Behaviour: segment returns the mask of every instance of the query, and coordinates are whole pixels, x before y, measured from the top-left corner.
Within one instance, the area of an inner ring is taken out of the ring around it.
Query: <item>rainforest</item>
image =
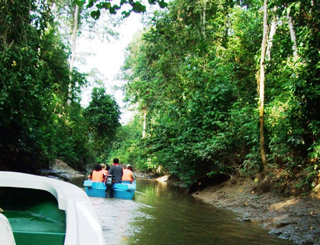
[[[268,177],[274,187],[289,188],[297,193],[306,193],[320,189],[320,112],[320,5],[319,0],[211,0],[135,1],[59,0],[26,0],[20,1],[2,0],[0,7],[0,170],[31,172],[50,167],[57,158],[82,172],[96,163],[109,163],[116,156],[121,162],[131,164],[135,170],[173,176],[181,181],[190,188],[237,175],[259,180]],[[138,33],[127,48],[126,58],[119,75],[126,82],[122,87],[128,104],[135,105],[136,111],[135,117],[125,125],[120,124],[121,111],[114,97],[102,84],[92,90],[91,101],[87,107],[81,106],[81,90],[89,84],[88,75],[80,72],[73,64],[76,49],[75,42],[80,35],[82,27],[99,20],[101,14],[116,15],[129,19],[131,14],[144,13],[146,5],[159,6],[153,13],[145,16],[145,29]],[[61,29],[70,30],[62,34]]]

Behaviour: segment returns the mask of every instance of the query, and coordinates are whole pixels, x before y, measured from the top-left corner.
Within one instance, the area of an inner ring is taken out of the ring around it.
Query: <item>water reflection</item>
[[[236,221],[234,215],[230,212],[221,209],[217,209],[210,205],[194,199],[187,193],[176,187],[150,180],[144,180],[140,179],[137,183],[137,189],[134,200],[107,199],[99,198],[91,198],[92,203],[97,212],[101,222],[106,240],[106,244],[112,244],[116,245],[123,244],[144,244],[149,245],[176,244],[191,245],[198,244],[238,244],[292,244],[287,241],[278,239],[278,238],[269,234],[258,226],[252,224]]]

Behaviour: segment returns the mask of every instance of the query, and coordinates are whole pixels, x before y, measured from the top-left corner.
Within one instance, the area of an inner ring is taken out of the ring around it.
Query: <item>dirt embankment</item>
[[[272,191],[261,194],[255,192],[259,184],[250,179],[238,178],[232,178],[227,181],[218,185],[209,187],[199,192],[194,193],[193,196],[203,200],[217,207],[224,208],[231,210],[237,214],[240,220],[247,222],[252,222],[261,225],[266,229],[282,238],[290,240],[297,244],[320,244],[320,199],[313,197],[284,197]]]

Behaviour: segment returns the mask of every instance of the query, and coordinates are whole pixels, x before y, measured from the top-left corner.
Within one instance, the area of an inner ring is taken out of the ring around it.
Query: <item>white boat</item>
[[[98,245],[104,245],[105,243],[101,226],[99,222],[98,218],[88,197],[84,191],[75,185],[62,181],[45,177],[34,175],[15,172],[0,171],[0,213],[0,230],[1,244],[16,245],[44,244],[85,245],[91,244]],[[29,219],[28,215],[34,216]],[[54,207],[52,203],[56,203]]]

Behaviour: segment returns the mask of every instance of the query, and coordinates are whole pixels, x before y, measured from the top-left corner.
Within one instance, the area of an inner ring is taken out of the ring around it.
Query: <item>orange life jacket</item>
[[[91,178],[93,182],[102,182],[104,179],[104,171],[100,170],[100,171],[93,170]]]
[[[123,169],[123,172],[122,181],[129,181],[133,182],[133,180],[134,180],[132,171],[128,169]]]

